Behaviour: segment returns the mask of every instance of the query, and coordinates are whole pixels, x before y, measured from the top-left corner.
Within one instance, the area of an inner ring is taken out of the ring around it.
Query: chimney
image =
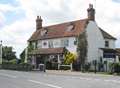
[[[38,30],[42,28],[42,21],[41,16],[37,16],[36,23],[36,30]]]
[[[93,4],[89,4],[89,8],[87,9],[88,15],[88,19],[92,21],[95,21],[95,9],[93,8]]]

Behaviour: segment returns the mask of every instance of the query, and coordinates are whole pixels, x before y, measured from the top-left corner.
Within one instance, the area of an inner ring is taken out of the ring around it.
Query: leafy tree
[[[86,35],[86,31],[83,32],[83,33],[78,36],[77,50],[78,54],[78,60],[80,64],[80,70],[82,70],[83,71],[85,66],[85,62],[87,58],[86,59],[87,55],[87,41],[86,37],[87,39]]]
[[[73,63],[76,59],[76,55],[72,53],[67,50],[66,50],[64,54],[65,58],[64,59],[64,64],[69,64]]]
[[[25,59],[25,53],[26,47],[20,55],[21,61],[23,63]],[[34,50],[34,47],[31,43],[27,46],[28,52],[28,53],[33,51],[31,50]]]
[[[25,59],[25,48],[22,53],[20,55],[20,59],[21,61],[19,62],[23,63]]]
[[[34,46],[30,43],[27,48],[28,48],[28,52],[32,52],[30,51],[34,50]]]
[[[14,59],[18,59],[17,58],[15,54],[17,52],[14,52],[12,47],[4,46],[3,45],[2,51],[3,51],[2,55],[3,59],[3,61],[9,61]]]

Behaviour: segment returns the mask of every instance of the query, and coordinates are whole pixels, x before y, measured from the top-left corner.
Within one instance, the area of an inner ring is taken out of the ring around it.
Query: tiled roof
[[[46,39],[58,38],[67,37],[77,36],[81,33],[82,33],[84,29],[85,31],[85,27],[86,27],[88,23],[88,19],[82,19],[84,20],[80,20],[69,22],[63,23],[50,26],[44,27],[41,29],[35,31],[28,41],[32,41]],[[103,34],[103,37],[107,39],[111,39],[116,40],[116,38],[115,38],[106,32],[102,30],[104,29],[98,28],[100,29],[102,34]],[[70,25],[73,25],[73,29],[69,31],[67,31]],[[43,35],[41,35],[41,31],[44,31],[42,30],[46,30],[46,33]]]
[[[70,22],[62,23],[63,24],[58,24],[50,26],[44,27],[42,29],[38,30],[36,30],[28,41],[32,41],[40,39],[44,39],[57,38],[65,37],[78,36],[85,28],[88,21],[86,20],[88,19],[82,19],[84,20],[79,20]],[[40,30],[45,30],[48,32],[46,34],[42,35],[41,34]],[[70,25],[73,25],[73,29],[71,31],[67,31],[67,30]]]
[[[28,54],[30,54],[34,55],[32,54],[37,55],[43,54],[41,55],[50,54],[60,54],[64,53],[65,48],[61,47],[62,48],[43,48],[34,50]]]
[[[103,30],[104,29],[98,28],[101,30],[102,34],[105,39],[111,39],[115,40],[117,39]]]

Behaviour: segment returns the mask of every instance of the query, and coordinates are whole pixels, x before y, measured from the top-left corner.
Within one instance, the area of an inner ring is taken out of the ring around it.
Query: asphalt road
[[[60,75],[52,74],[37,72],[24,72],[14,71],[4,70],[0,70],[0,88],[120,88],[120,77],[116,76],[110,76],[102,75],[104,76],[92,75],[81,75],[77,76],[69,75]]]

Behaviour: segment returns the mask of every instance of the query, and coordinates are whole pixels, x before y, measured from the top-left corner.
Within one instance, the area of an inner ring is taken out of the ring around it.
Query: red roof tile
[[[85,28],[88,23],[88,19],[82,19],[84,20],[80,20],[69,22],[63,23],[50,26],[42,27],[44,28],[35,31],[28,41],[32,41],[46,39],[58,38],[67,37],[77,36],[84,31],[82,30],[85,30]],[[98,28],[100,29],[102,34],[103,34],[103,37],[108,39],[112,39],[116,40],[116,38],[115,38],[106,32],[102,30],[104,29]],[[69,31],[67,31],[69,26],[72,25],[74,26],[73,30]],[[42,35],[41,36],[41,32],[42,30],[46,30],[47,31],[46,34]]]
[[[86,20],[88,19],[83,19],[85,20],[80,20],[69,22],[64,23],[50,26],[44,27],[42,29],[38,30],[36,30],[28,41],[32,41],[40,39],[44,39],[57,38],[65,37],[78,36],[85,28],[88,21]],[[42,36],[40,31],[42,30],[47,30],[47,33],[46,34]],[[67,31],[67,30],[70,25],[73,25],[74,26],[73,30],[69,31]]]

